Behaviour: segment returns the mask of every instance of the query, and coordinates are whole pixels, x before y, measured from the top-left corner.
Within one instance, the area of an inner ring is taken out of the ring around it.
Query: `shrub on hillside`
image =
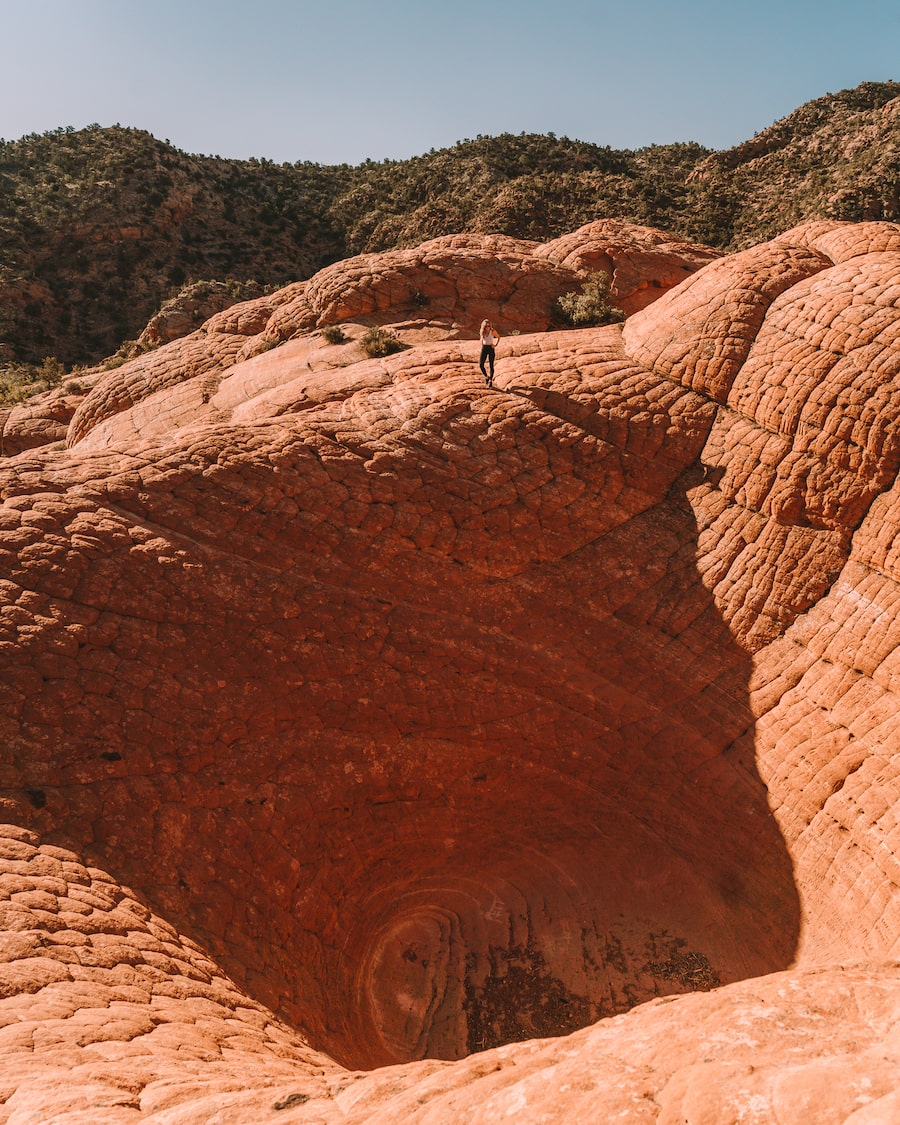
[[[369,358],[379,358],[403,350],[404,346],[392,330],[381,327],[373,327],[367,331],[360,341],[364,351]]]
[[[60,385],[66,374],[65,366],[56,357],[46,357],[40,365],[23,363],[14,363],[0,366],[0,405],[12,405]]]
[[[590,276],[583,284],[580,292],[570,292],[558,298],[558,304],[566,321],[570,324],[577,327],[599,326],[620,322],[626,318],[624,312],[612,304],[610,298],[610,276],[604,271],[598,271]]]

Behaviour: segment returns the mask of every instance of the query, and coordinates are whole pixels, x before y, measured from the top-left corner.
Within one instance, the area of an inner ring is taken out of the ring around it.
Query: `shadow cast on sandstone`
[[[520,340],[506,368],[520,395],[474,388],[471,372],[427,349],[359,368],[354,390],[313,404],[279,395],[277,411],[246,426],[215,422],[117,453],[25,455],[6,465],[4,523],[8,599],[2,781],[9,817],[111,870],[210,954],[240,984],[344,1064],[362,1068],[426,1056],[450,1059],[502,1042],[564,1033],[657,995],[710,987],[787,966],[797,943],[799,916],[791,865],[752,758],[748,652],[736,643],[697,571],[697,521],[687,500],[716,411],[710,398],[633,363],[616,328]]]

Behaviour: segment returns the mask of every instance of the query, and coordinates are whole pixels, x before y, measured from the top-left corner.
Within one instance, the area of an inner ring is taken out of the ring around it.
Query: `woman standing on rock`
[[[481,322],[480,335],[481,344],[480,367],[481,372],[485,378],[487,386],[491,387],[493,382],[496,345],[499,343],[499,337],[489,320],[485,319]],[[485,367],[486,361],[489,369],[489,374]]]

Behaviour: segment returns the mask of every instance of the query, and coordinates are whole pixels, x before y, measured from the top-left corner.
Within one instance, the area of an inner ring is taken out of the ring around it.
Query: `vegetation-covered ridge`
[[[40,363],[48,354],[68,364],[97,361],[137,335],[162,302],[191,280],[216,279],[273,286],[309,276],[327,263],[356,253],[416,244],[430,237],[463,231],[494,232],[544,241],[597,218],[614,217],[653,226],[725,249],[737,249],[809,218],[897,220],[900,214],[900,83],[871,83],[816,99],[733,150],[716,154],[692,142],[625,151],[549,135],[481,137],[407,160],[331,166],[231,160],[185,153],[139,129],[92,126],[80,131],[69,128],[0,143],[0,361]]]

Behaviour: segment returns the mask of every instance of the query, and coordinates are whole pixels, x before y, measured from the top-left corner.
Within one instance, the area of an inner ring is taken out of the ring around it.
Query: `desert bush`
[[[346,337],[342,328],[340,325],[327,325],[321,329],[319,333],[326,342],[330,344],[337,344],[345,341]]]
[[[161,345],[159,341],[154,342],[140,339],[130,339],[124,341],[113,354],[104,358],[98,366],[107,371],[116,369],[130,360],[155,349]]]
[[[0,405],[12,405],[60,385],[66,373],[64,365],[54,357],[45,357],[41,364],[15,363],[0,366]]]
[[[360,342],[367,356],[371,358],[383,357],[401,350],[405,347],[393,331],[382,327],[373,327],[366,332]]]
[[[566,322],[577,327],[598,326],[621,322],[626,318],[624,312],[612,304],[610,298],[610,276],[604,271],[597,271],[583,283],[580,292],[568,292],[557,300]]]

